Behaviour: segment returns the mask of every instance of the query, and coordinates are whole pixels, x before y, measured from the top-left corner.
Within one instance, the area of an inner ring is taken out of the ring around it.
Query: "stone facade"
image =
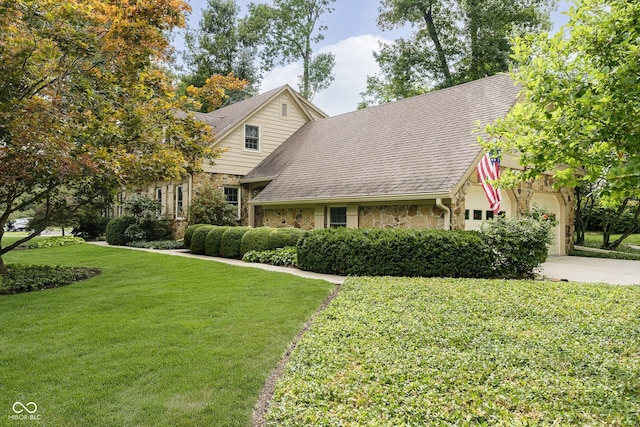
[[[439,228],[444,228],[444,211],[432,204],[417,205],[412,205],[365,206],[359,206],[358,211],[358,223],[360,228],[412,228],[416,229]]]
[[[261,214],[261,222],[260,226],[279,228],[288,227],[309,230],[315,228],[314,213],[314,207],[309,208],[295,208],[273,209],[263,208]]]

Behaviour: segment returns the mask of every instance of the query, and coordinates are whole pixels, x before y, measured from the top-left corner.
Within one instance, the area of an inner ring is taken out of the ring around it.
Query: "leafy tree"
[[[261,77],[255,65],[255,61],[257,54],[256,37],[249,33],[238,17],[239,8],[234,0],[208,0],[197,29],[187,31],[185,41],[187,49],[184,55],[185,62],[189,72],[182,76],[180,85],[182,93],[186,93],[186,88],[190,86],[201,88],[205,86],[208,79],[215,75],[227,76],[232,73],[240,80],[245,80],[249,83],[245,88],[230,90],[228,102],[235,102],[257,93]],[[207,105],[203,104],[203,112],[212,110]]]
[[[517,153],[524,170],[502,174],[502,179],[505,184],[536,178],[546,171],[553,170],[557,185],[574,187],[581,183],[598,184],[602,203],[606,206],[615,207],[621,212],[640,192],[640,60],[640,4],[634,1],[614,0],[584,0],[569,11],[568,34],[561,32],[551,37],[544,35],[519,38],[515,40],[514,57],[518,64],[513,73],[514,78],[522,87],[521,100],[506,117],[485,129],[494,138],[484,143],[486,147]],[[633,223],[619,240],[604,245],[610,248],[616,248],[635,228]]]
[[[134,2],[126,0],[0,0],[0,174],[0,272],[7,272],[1,256],[37,235],[55,215],[57,206],[84,205],[99,197],[112,197],[116,188],[131,184],[182,176],[198,169],[202,158],[214,158],[218,153],[210,148],[214,138],[209,128],[188,115],[180,117],[174,113],[179,106],[166,73],[160,65],[171,56],[167,33],[174,27],[184,25],[184,14],[190,8],[183,0],[157,0],[153,2]],[[2,247],[3,227],[12,213],[39,204],[44,219],[32,233],[12,244]]]
[[[257,35],[261,48],[260,55],[263,62],[262,67],[267,71],[273,69],[275,65],[289,64],[302,60],[303,64],[303,73],[300,77],[299,89],[302,96],[310,100],[317,92],[329,87],[334,78],[332,71],[335,65],[335,55],[329,52],[313,56],[313,45],[324,39],[323,31],[328,28],[320,23],[321,16],[326,13],[330,13],[334,10],[331,6],[336,0],[274,0],[272,5],[250,3],[249,8],[249,16],[245,22],[248,29]]]
[[[231,72],[228,76],[214,75],[207,79],[202,87],[191,86],[187,87],[186,91],[189,96],[185,105],[192,110],[198,110],[202,112],[209,112],[220,108],[231,95],[229,94],[238,93],[244,91],[250,83],[245,80],[239,80]]]
[[[380,52],[374,54],[381,70],[379,74],[367,77],[367,89],[362,93],[363,101],[360,108],[424,93],[434,88],[446,87],[492,75],[502,71],[507,71],[510,63],[509,55],[511,47],[510,36],[543,30],[550,27],[549,13],[556,0],[429,0],[382,0],[377,24],[383,30],[411,24],[416,30],[409,39],[400,38],[391,44],[382,44]]]
[[[131,241],[148,241],[165,240],[169,238],[170,232],[166,223],[158,219],[158,213],[162,207],[160,202],[147,196],[138,195],[126,200],[124,204],[125,215],[132,217],[136,220],[124,231],[125,236]]]
[[[237,224],[237,208],[228,203],[222,190],[208,186],[203,186],[194,197],[189,208],[189,216],[191,224],[208,224],[221,226],[228,225],[233,225]]]

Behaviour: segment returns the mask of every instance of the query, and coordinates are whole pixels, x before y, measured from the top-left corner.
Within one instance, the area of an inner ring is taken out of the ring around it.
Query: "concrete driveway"
[[[563,279],[571,281],[595,283],[594,282],[624,285],[640,284],[640,261],[580,257],[572,256],[549,257],[546,262],[542,264],[542,269],[541,274],[551,279]]]

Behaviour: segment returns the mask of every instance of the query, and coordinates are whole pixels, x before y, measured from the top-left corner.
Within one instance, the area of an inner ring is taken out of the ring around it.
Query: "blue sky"
[[[389,42],[409,31],[400,29],[392,32],[387,31],[383,32],[377,28],[376,23],[379,2],[375,0],[336,0],[333,13],[323,16],[323,23],[328,26],[324,40],[315,48],[316,52],[331,51],[336,55],[335,80],[330,88],[316,95],[312,102],[331,116],[355,110],[361,98],[360,94],[366,87],[366,76],[375,74],[378,68],[371,52],[378,51],[378,42]],[[265,91],[288,83],[296,90],[298,86],[298,77],[301,73],[301,64],[293,64],[277,68],[263,76],[261,91]],[[189,27],[196,28],[201,17],[201,11],[207,4],[207,0],[187,0],[193,10],[189,20]],[[551,16],[556,30],[566,22],[568,18],[560,13],[569,9],[570,4],[569,0],[560,0],[558,11]],[[247,13],[246,7],[252,0],[235,0],[241,10],[241,17]],[[174,44],[178,50],[184,49],[182,36],[177,35]],[[263,0],[253,0],[254,4]]]

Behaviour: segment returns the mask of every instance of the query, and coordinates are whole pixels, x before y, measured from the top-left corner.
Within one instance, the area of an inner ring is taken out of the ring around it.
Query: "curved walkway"
[[[210,261],[214,261],[231,265],[260,269],[269,271],[286,273],[306,278],[324,280],[334,284],[342,284],[346,279],[346,277],[340,276],[316,273],[305,271],[290,267],[283,267],[257,263],[250,263],[240,260],[191,254],[188,250],[184,249],[172,250],[163,250],[140,248],[136,248],[128,246],[111,246],[103,241],[101,242],[86,242],[99,246],[112,247],[150,252],[183,257],[200,259]]]

